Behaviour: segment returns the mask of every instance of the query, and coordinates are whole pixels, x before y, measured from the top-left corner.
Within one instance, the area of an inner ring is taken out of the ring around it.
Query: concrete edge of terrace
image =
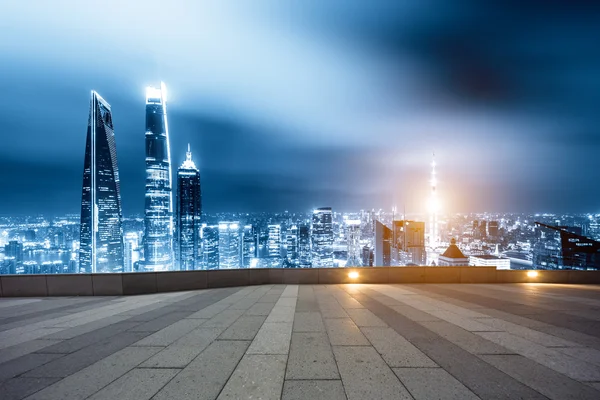
[[[0,297],[88,296],[115,296],[239,286],[266,284],[331,284],[354,283],[381,283],[385,284],[402,283],[552,283],[575,284],[600,284],[600,271],[555,270],[497,270],[493,267],[360,267],[354,268],[266,269],[245,269],[223,270],[124,273],[114,274],[61,274],[39,275],[0,275]]]

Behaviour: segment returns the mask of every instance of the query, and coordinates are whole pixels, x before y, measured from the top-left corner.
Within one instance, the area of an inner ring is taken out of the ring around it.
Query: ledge
[[[537,270],[537,277],[529,277],[526,270],[497,270],[493,267],[420,267],[375,267],[341,268],[275,269],[249,269],[194,271],[149,272],[114,274],[67,274],[37,275],[0,275],[0,297],[93,296],[110,296],[129,295],[226,287],[267,284],[331,284],[354,283],[380,283],[384,284],[411,283],[554,283],[577,284],[600,284],[600,271],[585,271],[563,270],[551,271]],[[359,277],[351,278],[350,272],[357,272]]]

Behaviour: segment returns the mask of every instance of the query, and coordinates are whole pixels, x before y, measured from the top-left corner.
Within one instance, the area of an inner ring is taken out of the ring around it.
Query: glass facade
[[[146,188],[145,201],[144,270],[149,271],[162,271],[173,270],[173,218],[170,150],[166,106],[166,86],[161,82],[161,89],[151,87],[147,88],[146,99],[146,131],[145,135],[146,149]]]
[[[218,233],[219,237],[218,241],[219,245],[219,262],[218,269],[236,269],[240,268],[240,231],[238,222],[220,222],[218,228],[219,228]]]
[[[199,257],[199,250],[201,247],[201,239],[200,235],[201,225],[201,197],[200,174],[198,169],[192,160],[192,155],[188,144],[188,149],[184,163],[179,167],[177,177],[177,205],[175,238],[178,269],[183,270],[190,270],[201,269],[201,263]]]
[[[313,211],[312,222],[312,267],[333,267],[333,243],[334,241],[332,219],[332,210],[329,206],[323,208],[319,208]]]
[[[81,212],[80,243],[79,260],[80,272],[93,273],[123,272],[124,259],[122,219],[120,187],[114,131],[110,105],[94,91],[92,91],[87,133],[83,178]]]
[[[219,227],[215,225],[208,225],[202,224],[202,257],[203,269],[219,269]]]

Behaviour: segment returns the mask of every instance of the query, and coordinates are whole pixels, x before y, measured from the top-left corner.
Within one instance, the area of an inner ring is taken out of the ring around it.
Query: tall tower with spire
[[[186,155],[186,159],[178,169],[177,178],[177,194],[176,203],[177,209],[176,216],[175,245],[176,263],[179,270],[190,270],[201,269],[200,255],[201,245],[201,217],[202,213],[201,204],[201,196],[200,173],[192,159],[192,154],[189,143]]]
[[[146,91],[146,129],[145,133],[146,151],[146,178],[145,211],[144,254],[145,260],[144,267],[145,271],[165,271],[173,269],[173,219],[171,162],[166,105],[167,98],[165,84],[161,83],[160,89],[148,87]]]
[[[436,168],[435,153],[433,153],[431,165],[430,190],[429,209],[429,247],[434,248],[438,245],[439,239],[438,221],[439,203],[436,190],[437,186],[437,177]]]
[[[114,131],[110,105],[96,92],[92,90],[88,123],[83,176],[81,212],[80,243],[79,259],[81,272],[92,273],[123,272],[123,258],[124,254],[120,186]]]

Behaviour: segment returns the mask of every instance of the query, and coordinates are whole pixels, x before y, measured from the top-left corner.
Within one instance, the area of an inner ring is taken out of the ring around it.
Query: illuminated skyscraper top
[[[437,246],[439,239],[438,222],[439,202],[436,190],[437,184],[436,171],[435,152],[431,163],[431,176],[430,180],[431,190],[429,202],[429,247],[433,248]]]
[[[80,272],[94,273],[99,272],[123,272],[123,241],[120,184],[111,109],[109,104],[96,92],[92,91],[87,133],[83,178],[81,212],[80,243]]]
[[[199,257],[199,251],[201,248],[201,196],[200,173],[192,159],[192,153],[188,143],[188,150],[186,154],[186,159],[180,167],[177,174],[177,198],[176,233],[175,238],[176,254],[178,269],[183,270],[189,270],[200,269],[201,265]]]
[[[144,269],[150,271],[163,271],[173,269],[173,214],[170,152],[166,105],[166,86],[162,81],[160,89],[148,87],[146,91],[146,130],[145,134],[146,148],[146,178],[144,253],[145,258]]]

